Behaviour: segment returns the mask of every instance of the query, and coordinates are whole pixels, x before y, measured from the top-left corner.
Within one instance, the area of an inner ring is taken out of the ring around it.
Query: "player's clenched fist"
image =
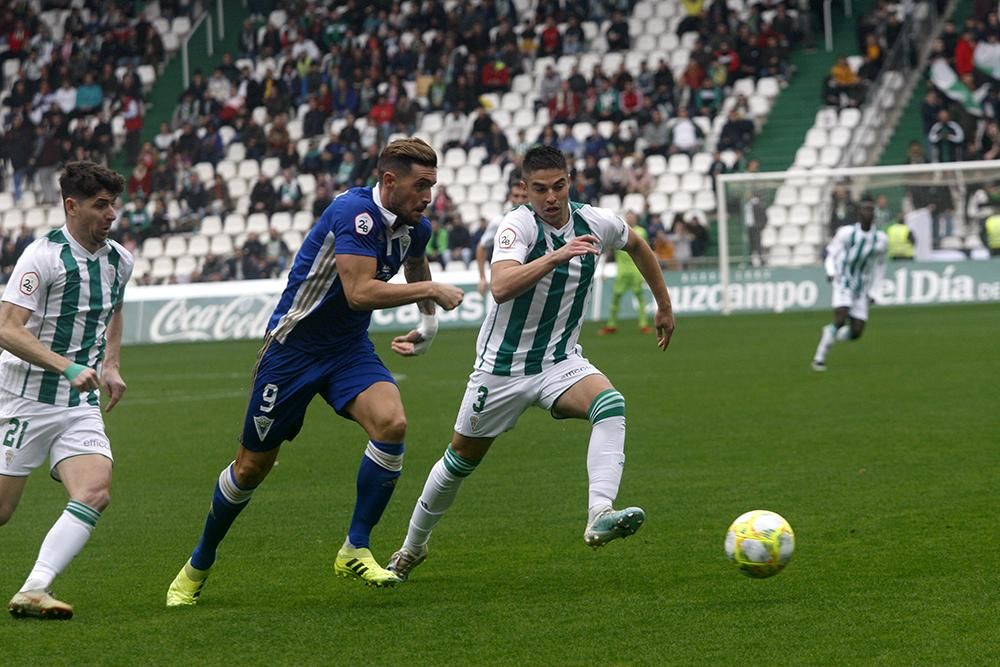
[[[451,285],[443,283],[434,283],[435,288],[433,299],[437,304],[446,310],[451,310],[457,307],[462,301],[464,297],[464,292],[461,288]]]

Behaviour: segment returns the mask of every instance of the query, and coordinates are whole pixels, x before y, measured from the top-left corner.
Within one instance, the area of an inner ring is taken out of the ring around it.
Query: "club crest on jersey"
[[[514,230],[510,228],[507,228],[500,232],[497,243],[499,248],[504,249],[510,249],[513,245],[516,239],[516,234]]]
[[[362,212],[355,217],[355,226],[357,234],[365,235],[369,234],[372,229],[374,223],[372,217],[366,212]]]
[[[271,426],[274,420],[270,418],[260,415],[262,416],[255,416],[253,419],[256,431],[260,441],[264,441]]]
[[[12,464],[15,454],[15,450],[9,449],[5,454],[5,458],[6,466],[8,467]]]
[[[29,271],[21,276],[19,284],[21,292],[26,295],[32,295],[39,285],[40,281],[38,274],[32,271]]]
[[[469,420],[472,431],[475,432],[478,428],[480,419],[478,415],[472,415]]]

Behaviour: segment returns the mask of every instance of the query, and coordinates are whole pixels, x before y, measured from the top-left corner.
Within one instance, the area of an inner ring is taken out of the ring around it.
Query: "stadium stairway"
[[[787,169],[792,165],[796,152],[804,143],[806,133],[812,126],[817,112],[822,106],[822,85],[838,55],[850,55],[858,53],[855,19],[845,17],[842,11],[833,11],[833,52],[825,51],[824,35],[821,26],[815,35],[817,50],[811,54],[800,48],[792,56],[791,61],[797,71],[791,78],[788,86],[781,91],[762,131],[754,139],[747,157],[759,159],[762,171],[778,171]],[[863,0],[854,5],[854,17],[871,11],[873,0]]]
[[[222,53],[229,51],[236,55],[238,47],[238,38],[244,21],[250,14],[245,3],[225,3],[224,20],[224,39],[218,39],[217,15],[212,4],[213,34],[213,55],[208,57],[205,32],[208,25],[204,24],[191,37],[189,45],[189,59],[191,71],[201,69],[207,79],[216,65],[221,61]],[[157,133],[162,122],[170,122],[180,94],[184,90],[181,54],[179,50],[171,56],[166,66],[147,96],[142,138],[143,142],[152,141]],[[111,167],[127,178],[133,169],[125,163],[125,153],[123,148],[113,159]]]

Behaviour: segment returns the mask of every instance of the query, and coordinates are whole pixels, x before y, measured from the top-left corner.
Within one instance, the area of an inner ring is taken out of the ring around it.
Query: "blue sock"
[[[357,499],[348,534],[348,541],[356,548],[369,547],[371,531],[380,519],[391,497],[401,472],[404,447],[403,443],[398,444],[369,441],[360,465],[357,478]]]
[[[200,541],[192,553],[191,563],[194,568],[207,571],[214,563],[218,546],[239,514],[248,503],[254,489],[241,489],[236,483],[233,467],[231,463],[220,475],[215,487],[211,506]]]

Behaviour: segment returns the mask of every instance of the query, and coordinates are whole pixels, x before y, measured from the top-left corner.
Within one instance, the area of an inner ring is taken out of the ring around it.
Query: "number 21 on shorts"
[[[19,420],[16,416],[8,419],[8,425],[3,438],[3,446],[10,447],[16,449],[20,449],[23,444],[25,434],[29,424],[28,420]]]

